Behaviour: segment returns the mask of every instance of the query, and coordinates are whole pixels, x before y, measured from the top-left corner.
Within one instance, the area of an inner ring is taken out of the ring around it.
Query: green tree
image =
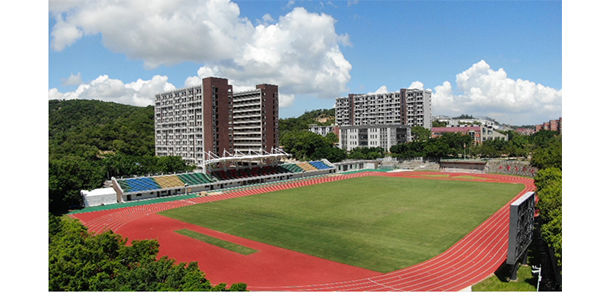
[[[439,137],[435,138],[433,138],[429,140],[424,148],[424,156],[427,157],[436,158],[440,158],[448,156],[450,154],[451,150],[448,144],[443,140]]]
[[[447,127],[448,122],[441,122],[437,120],[434,120],[432,123],[432,127]]]
[[[555,168],[562,169],[562,139],[560,134],[559,136],[555,137],[544,143],[546,146],[537,148],[532,155],[531,161],[531,165],[539,169],[548,168]]]
[[[328,142],[329,143],[335,145],[333,144],[339,143],[339,137],[333,132],[329,132],[331,133],[327,133],[326,136],[325,136]]]
[[[537,188],[538,203],[537,204],[543,223],[541,228],[542,236],[547,244],[555,250],[555,255],[558,260],[558,264],[561,265],[562,241],[562,186],[562,173],[560,168],[550,167],[538,171],[534,179],[535,184]]]
[[[88,190],[100,187],[103,180],[103,174],[101,170],[92,163],[81,157],[73,156],[66,156],[62,159],[54,159],[49,161],[49,211],[55,214],[60,214],[65,212],[70,208],[79,208],[82,204],[82,197],[79,190]]]
[[[412,140],[416,142],[424,142],[429,140],[431,136],[431,130],[423,127],[421,126],[415,126],[411,128],[411,130]]]
[[[66,290],[78,291],[97,290],[169,291],[190,290],[207,291],[211,290],[220,291],[227,291],[225,283],[214,286],[205,278],[205,274],[200,270],[196,262],[187,263],[177,263],[165,256],[158,260],[159,243],[155,240],[133,240],[130,246],[126,244],[127,240],[111,231],[107,231],[96,235],[88,232],[86,228],[76,219],[57,220],[53,219],[55,233],[50,235],[49,246],[49,290],[57,291]],[[231,286],[232,290],[246,290],[247,285],[243,283],[236,283]]]
[[[535,176],[534,180],[537,190],[537,194],[539,199],[538,206],[541,217],[545,220],[550,221],[552,218],[551,213],[552,215],[553,210],[561,208],[562,200],[562,174],[560,169],[551,167],[553,168],[546,168],[538,171]]]
[[[553,249],[555,257],[558,261],[558,265],[561,266],[562,252],[562,214],[561,207],[552,211],[550,215],[552,219],[541,226],[541,232],[542,236],[549,245]]]
[[[439,137],[438,136],[439,142],[446,144],[448,149],[445,155],[448,156],[452,156],[456,157],[460,155],[464,155],[466,147],[469,147],[472,143],[472,137],[469,135],[464,135],[460,133],[446,133]]]
[[[402,159],[408,159],[418,157],[424,157],[425,154],[424,149],[427,143],[426,142],[414,141],[416,142],[404,143],[398,144],[390,147],[390,151],[394,157]]]
[[[350,159],[365,159],[372,160],[385,157],[385,150],[381,147],[358,147],[353,149],[352,149],[348,155],[349,160]]]

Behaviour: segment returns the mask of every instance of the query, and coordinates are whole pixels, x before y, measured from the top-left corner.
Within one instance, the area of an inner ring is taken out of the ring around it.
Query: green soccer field
[[[475,228],[518,194],[523,188],[523,184],[437,180],[368,176],[220,201],[189,206],[165,211],[159,214],[186,222],[257,241],[327,259],[384,273],[411,266],[431,258],[443,252]]]

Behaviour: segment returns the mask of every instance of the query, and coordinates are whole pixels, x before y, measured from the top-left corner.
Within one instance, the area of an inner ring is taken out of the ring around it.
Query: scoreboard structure
[[[509,233],[508,252],[506,264],[513,266],[513,276],[510,280],[515,280],[519,261],[521,258],[522,263],[527,263],[527,250],[533,239],[535,207],[535,192],[527,192],[510,205],[510,218]]]

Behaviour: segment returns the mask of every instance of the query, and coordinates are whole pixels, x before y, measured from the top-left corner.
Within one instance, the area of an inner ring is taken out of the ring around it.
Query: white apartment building
[[[403,125],[362,125],[358,126],[343,126],[340,128],[339,143],[340,148],[350,151],[355,148],[372,147],[381,147],[387,151],[393,146],[398,144],[405,143],[411,140],[411,127]]]
[[[484,118],[461,119],[457,118],[453,118],[446,116],[437,116],[432,119],[438,121],[447,123],[447,127],[470,127],[479,125],[480,126],[488,128],[498,129],[500,127],[494,121]]]
[[[315,124],[310,124],[309,127],[309,131],[320,135],[325,136],[329,133],[334,132],[335,126],[322,126]]]
[[[335,112],[336,122],[338,126],[389,125],[421,126],[430,129],[432,127],[431,90],[409,89],[401,89],[400,91],[387,93],[359,94],[349,94],[348,97],[341,97],[336,99],[335,108]]]

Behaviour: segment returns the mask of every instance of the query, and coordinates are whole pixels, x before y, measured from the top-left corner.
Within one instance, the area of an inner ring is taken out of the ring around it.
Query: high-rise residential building
[[[405,125],[410,127],[421,126],[428,129],[432,129],[431,90],[409,89],[401,89],[396,92],[364,94],[349,94],[348,97],[341,97],[336,99],[335,108],[336,121],[338,126],[388,125]]]
[[[392,146],[402,143],[411,142],[411,128],[415,126],[421,126],[428,129],[432,129],[431,90],[401,89],[395,92],[363,94],[350,94],[346,97],[337,98],[335,105],[335,116],[336,122],[340,129],[339,144],[341,148],[348,150],[358,147],[381,147],[387,150]]]
[[[233,92],[233,86],[224,78],[209,77],[203,79],[201,85],[155,94],[155,152],[157,156],[180,156],[188,163],[200,165],[205,161],[207,152],[221,157],[226,152],[232,154],[236,151],[261,150],[270,152],[279,146],[278,119],[279,117],[278,86],[267,84],[256,85],[255,89],[242,92]]]

